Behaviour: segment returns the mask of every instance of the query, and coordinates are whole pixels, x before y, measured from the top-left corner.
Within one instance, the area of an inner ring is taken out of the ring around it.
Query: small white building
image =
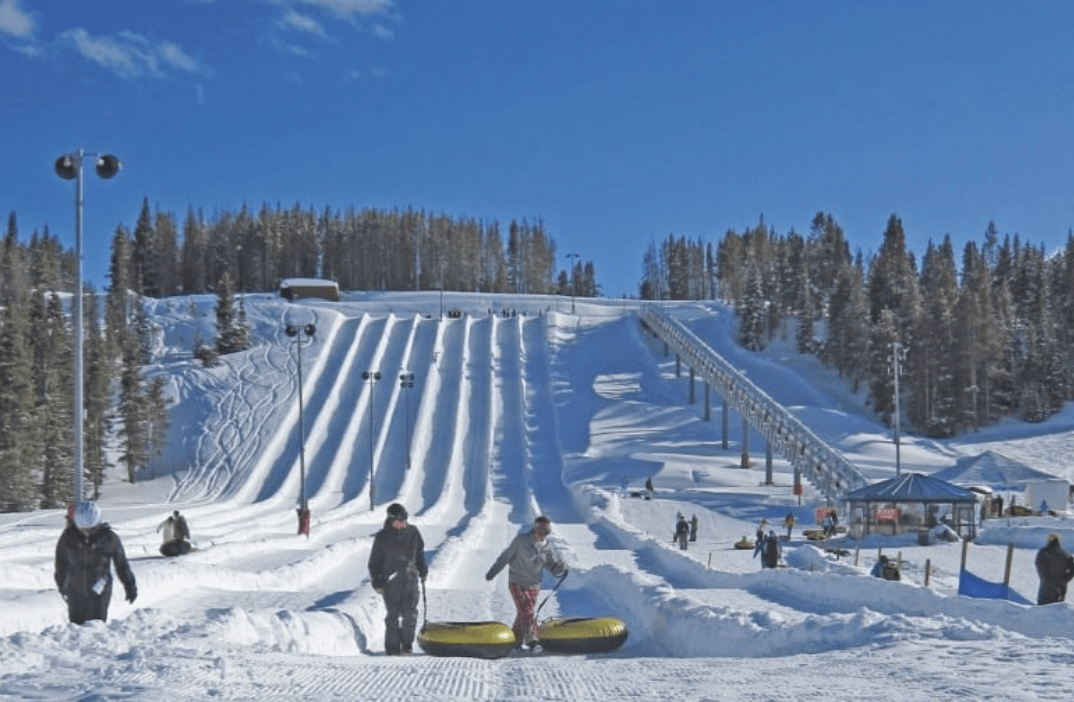
[[[306,278],[290,278],[280,281],[280,296],[292,301],[297,299],[315,297],[339,302],[340,294],[338,284],[334,281],[322,279]]]

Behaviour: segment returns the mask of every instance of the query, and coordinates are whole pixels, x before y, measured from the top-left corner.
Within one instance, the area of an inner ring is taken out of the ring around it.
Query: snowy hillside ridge
[[[192,359],[189,341],[212,318],[210,297],[156,301],[147,310],[161,331],[150,373],[167,375],[174,400],[168,465],[132,485],[115,470],[102,487],[101,509],[122,539],[140,586],[134,605],[114,597],[108,623],[70,625],[53,580],[52,558],[64,515],[58,510],[0,516],[0,593],[0,699],[99,699],[384,699],[401,695],[413,700],[798,699],[823,695],[871,701],[882,688],[898,699],[1071,699],[1074,681],[1054,671],[1074,662],[1074,611],[1068,603],[1038,607],[958,596],[961,544],[919,545],[915,535],[812,543],[801,536],[826,500],[807,480],[800,500],[792,492],[793,466],[776,457],[770,486],[759,468],[742,469],[738,420],[724,449],[719,406],[707,421],[662,345],[641,328],[636,307],[619,301],[579,300],[548,298],[446,294],[443,320],[438,293],[347,295],[338,303],[247,295],[253,347],[208,370]],[[622,649],[601,655],[513,654],[502,660],[383,656],[383,602],[371,587],[365,564],[388,503],[403,502],[424,538],[429,569],[419,621],[513,621],[505,574],[487,584],[482,576],[513,535],[542,513],[553,519],[552,541],[571,570],[560,587],[546,577],[540,617],[621,617],[631,632]],[[763,353],[746,352],[734,344],[733,317],[718,305],[667,304],[665,309],[825,442],[829,442],[873,480],[894,476],[891,435],[815,361],[777,345]],[[1074,411],[1045,424],[997,426],[961,441],[941,443],[905,437],[903,467],[932,473],[989,449],[1064,477],[1074,431]],[[1002,582],[1008,545],[1014,544],[1010,587],[1033,600],[1038,586],[1032,558],[1051,531],[1074,545],[1074,520],[1062,509],[1056,516],[988,520],[967,551],[967,567],[986,581]],[[779,568],[768,570],[736,543],[766,519],[777,531],[788,511],[798,520]],[[175,508],[187,516],[198,551],[176,559],[160,557],[157,525]],[[302,349],[305,452],[298,429],[297,350],[283,326],[315,323],[314,341]],[[670,543],[676,512],[699,518],[698,539],[684,552]],[[308,539],[296,530],[302,452],[313,524]],[[901,562],[902,581],[888,582],[868,575],[880,551]],[[634,497],[648,478],[654,483],[654,499]],[[403,388],[397,374],[414,372],[414,388]],[[750,436],[752,451],[763,451],[762,436]],[[378,383],[361,378],[370,371],[382,372]]]

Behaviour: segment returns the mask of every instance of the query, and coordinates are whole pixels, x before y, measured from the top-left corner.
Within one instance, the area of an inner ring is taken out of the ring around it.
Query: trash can
[[[930,545],[930,531],[925,528],[918,528],[918,544],[922,546]]]

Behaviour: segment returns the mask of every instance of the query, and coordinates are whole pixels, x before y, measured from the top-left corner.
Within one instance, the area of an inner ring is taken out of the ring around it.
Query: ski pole
[[[549,593],[545,597],[540,604],[534,614],[534,618],[536,619],[536,616],[552,594],[555,592],[565,579],[569,573],[568,569],[559,579],[557,583]]]

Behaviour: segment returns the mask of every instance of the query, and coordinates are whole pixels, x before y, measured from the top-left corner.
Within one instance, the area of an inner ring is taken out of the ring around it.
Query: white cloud
[[[394,30],[379,23],[376,23],[373,27],[373,33],[378,39],[389,40],[394,37]]]
[[[286,28],[292,29],[309,34],[319,36],[324,36],[325,32],[323,26],[318,22],[309,16],[293,11],[289,11],[285,17],[281,20],[281,24]]]
[[[391,0],[297,0],[297,2],[327,10],[341,17],[348,18],[368,15],[385,14],[392,8],[393,4]]]
[[[187,54],[183,49],[173,42],[161,42],[158,49],[159,54],[167,63],[176,68],[192,74],[198,74],[205,73],[205,68],[196,60]]]
[[[82,28],[65,31],[60,38],[69,43],[84,57],[122,77],[131,79],[146,76],[159,77],[165,74],[165,66],[194,74],[208,74],[208,70],[173,42],[162,42],[155,45],[143,35],[128,31],[112,36],[94,36]]]
[[[19,0],[0,0],[0,33],[23,39],[31,37],[35,29],[35,22],[32,16],[21,8]]]
[[[156,58],[145,51],[142,45],[147,42],[138,40],[138,35],[126,33],[118,37],[96,37],[89,34],[85,29],[79,28],[65,31],[61,36],[62,39],[72,44],[76,50],[86,58],[126,78],[134,78],[149,74],[159,74]]]

